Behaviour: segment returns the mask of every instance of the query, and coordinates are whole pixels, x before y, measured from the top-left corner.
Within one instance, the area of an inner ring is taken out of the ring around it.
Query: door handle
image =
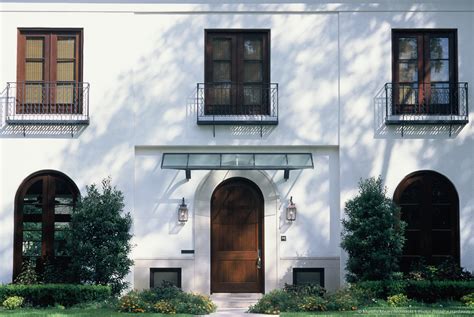
[[[259,250],[258,248],[258,253],[257,264],[256,262],[257,269],[261,269],[262,267],[261,252],[260,248]]]

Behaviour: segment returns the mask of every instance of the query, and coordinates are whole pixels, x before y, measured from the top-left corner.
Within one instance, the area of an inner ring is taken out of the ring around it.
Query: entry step
[[[222,311],[232,309],[243,309],[247,310],[251,305],[255,305],[262,296],[262,293],[215,293],[211,295],[212,301],[217,305],[218,311]]]

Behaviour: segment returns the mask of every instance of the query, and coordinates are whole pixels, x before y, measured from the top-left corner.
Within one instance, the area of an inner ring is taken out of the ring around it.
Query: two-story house
[[[167,279],[184,289],[206,293],[233,292],[264,293],[288,283],[316,282],[333,291],[344,283],[346,254],[340,248],[341,221],[345,202],[356,194],[359,179],[381,175],[390,195],[402,209],[402,218],[408,222],[402,270],[408,270],[412,262],[423,257],[432,264],[450,257],[468,269],[474,270],[474,135],[468,105],[474,103],[468,88],[474,81],[474,3],[470,1],[347,0],[287,1],[107,1],[0,1],[0,282],[11,282],[27,258],[40,264],[47,256],[62,266],[69,260],[63,237],[72,211],[85,186],[108,176],[125,193],[126,209],[133,215],[134,265],[129,278],[133,288],[143,289]]]

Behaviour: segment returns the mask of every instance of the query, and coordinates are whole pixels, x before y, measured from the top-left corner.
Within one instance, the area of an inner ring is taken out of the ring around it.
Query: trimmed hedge
[[[20,296],[24,298],[26,302],[34,306],[39,306],[43,307],[58,304],[68,307],[81,303],[105,300],[111,296],[111,292],[110,287],[99,285],[84,285],[62,284],[40,284],[32,285],[11,284],[7,285],[0,285],[0,302],[11,296]]]
[[[384,299],[390,296],[398,294],[404,294],[408,296],[408,298],[418,301],[431,303],[439,301],[450,300],[458,300],[465,295],[474,292],[474,281],[433,281],[401,280],[396,280],[392,281],[368,281],[355,284],[355,287],[360,289],[374,297]]]

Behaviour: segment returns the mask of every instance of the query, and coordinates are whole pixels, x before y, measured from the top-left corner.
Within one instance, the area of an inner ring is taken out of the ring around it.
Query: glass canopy
[[[285,170],[285,179],[288,179],[290,170],[303,169],[310,169],[314,168],[312,153],[164,153],[162,159],[161,169],[177,169],[186,171],[186,178],[190,179],[190,171],[193,170]]]

